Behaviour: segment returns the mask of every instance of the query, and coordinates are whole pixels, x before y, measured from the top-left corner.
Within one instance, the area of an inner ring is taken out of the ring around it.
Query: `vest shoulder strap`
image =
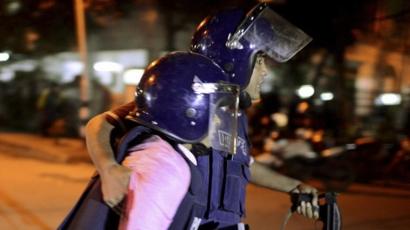
[[[132,146],[142,142],[142,141],[146,139],[152,135],[152,131],[151,129],[141,125],[138,125],[132,129],[128,132],[121,138],[116,150],[116,154],[115,159],[116,157],[117,162],[122,162],[126,156],[127,152],[128,149]]]

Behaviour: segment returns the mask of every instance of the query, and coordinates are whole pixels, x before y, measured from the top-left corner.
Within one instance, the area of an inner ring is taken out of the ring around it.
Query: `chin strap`
[[[205,144],[199,143],[195,143],[191,145],[191,149],[190,150],[196,157],[208,155],[210,154],[212,150],[204,145]]]

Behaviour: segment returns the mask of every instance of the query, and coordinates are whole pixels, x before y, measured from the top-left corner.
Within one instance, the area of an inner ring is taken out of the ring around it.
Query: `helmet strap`
[[[241,109],[245,109],[249,108],[252,104],[252,100],[249,94],[245,91],[241,91],[240,95],[239,96],[239,108]]]

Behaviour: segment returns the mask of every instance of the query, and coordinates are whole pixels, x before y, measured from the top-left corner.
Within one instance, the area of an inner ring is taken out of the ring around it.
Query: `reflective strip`
[[[178,144],[178,147],[189,160],[196,166],[197,166],[197,161],[193,153],[184,146],[180,144]]]
[[[195,230],[199,229],[200,224],[201,222],[201,218],[195,217],[194,218],[190,228],[188,229],[191,230]]]

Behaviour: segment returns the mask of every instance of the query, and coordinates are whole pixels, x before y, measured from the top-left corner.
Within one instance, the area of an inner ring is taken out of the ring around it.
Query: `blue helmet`
[[[198,26],[192,38],[191,45],[191,50],[196,53],[202,54],[208,57],[218,64],[231,78],[230,81],[238,84],[243,88],[247,85],[249,80],[247,76],[250,77],[253,65],[254,55],[253,50],[230,50],[225,44],[230,34],[233,34],[238,26],[245,17],[245,12],[238,9],[233,9],[231,10],[221,11],[213,15],[206,17]],[[248,58],[238,58],[240,57],[250,57]]]
[[[212,108],[210,107],[214,94],[218,92],[220,85],[225,86],[235,95],[239,94],[239,87],[231,84],[224,84],[228,81],[228,77],[216,64],[205,56],[189,52],[173,52],[153,62],[147,67],[135,92],[135,99],[137,107],[136,113],[129,119],[158,131],[178,141],[186,143],[192,143],[197,142],[203,138],[209,131],[209,122]]]
[[[206,18],[200,23],[192,38],[191,45],[191,51],[205,55],[217,63],[229,76],[232,83],[239,84],[243,90],[249,84],[256,58],[256,54],[263,53],[279,62],[286,62],[311,41],[310,37],[271,10],[266,3],[261,3],[246,14],[241,10],[232,10],[222,11]]]

